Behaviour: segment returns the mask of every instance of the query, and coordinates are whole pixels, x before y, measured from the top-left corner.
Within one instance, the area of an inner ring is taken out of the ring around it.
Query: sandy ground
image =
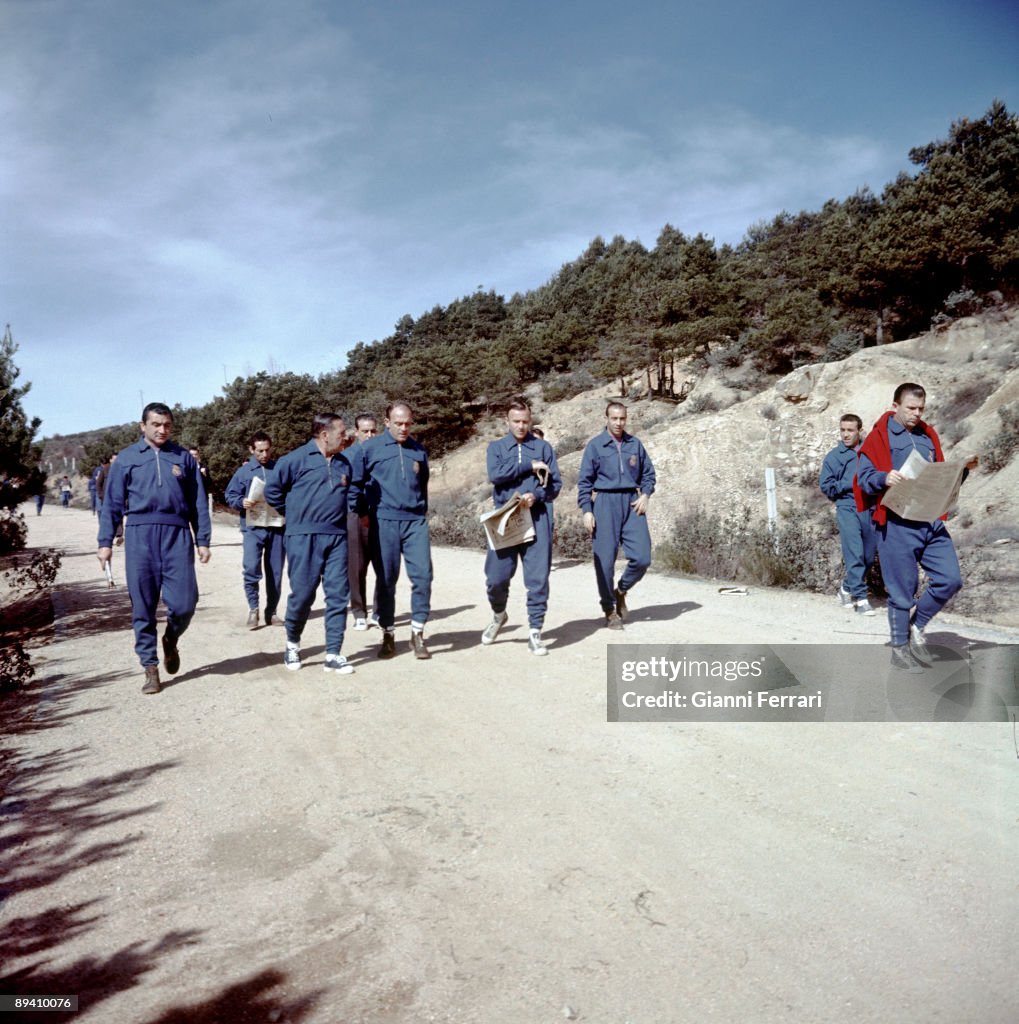
[[[406,616],[399,630],[400,657],[376,661],[377,631],[346,634],[356,675],[324,674],[320,606],[307,627],[301,673],[284,670],[282,628],[245,629],[238,532],[218,524],[210,564],[198,568],[202,599],[193,626],[181,643],[183,669],[157,697],[142,696],[124,586],[108,592],[94,556],[95,520],[85,512],[52,508],[29,518],[31,544],[63,548],[53,637],[34,651],[39,676],[30,697],[3,705],[10,758],[0,820],[5,866],[0,916],[3,992],[78,994],[81,1022],[271,1021],[525,1023],[573,1019],[601,1024],[754,1021],[1011,1024],[1019,1018],[1015,965],[1019,894],[1019,763],[1012,724],[607,724],[605,642],[884,642],[884,619],[856,619],[827,597],[770,591],[723,598],[716,584],[650,575],[635,593],[625,637],[601,630],[590,565],[560,565],[553,575],[547,659],[527,654],[520,583],[511,594],[511,623],[493,648],[477,644],[487,616],[480,553],[437,549],[430,663],[415,662],[406,651]],[[945,615],[936,623],[942,639],[1019,642],[1019,636]]]

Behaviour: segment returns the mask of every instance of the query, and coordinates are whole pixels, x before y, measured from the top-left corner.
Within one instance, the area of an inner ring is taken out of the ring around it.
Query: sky
[[[1019,113],[1019,5],[1012,0],[756,0],[588,2],[365,0],[0,0],[0,323],[11,324],[28,415],[42,417],[41,437],[137,421],[145,401],[205,405],[231,380],[263,370],[318,374],[344,367],[351,346],[387,337],[397,322],[481,289],[507,296],[541,286],[599,236],[635,239],[652,248],[663,225],[737,245],[752,224],[883,186],[907,170],[909,149],[947,136],[953,120],[980,117],[996,98]]]

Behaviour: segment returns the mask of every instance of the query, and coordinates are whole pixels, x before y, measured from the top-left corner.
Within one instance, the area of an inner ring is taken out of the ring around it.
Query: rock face
[[[750,398],[728,390],[713,369],[699,381],[687,402],[676,405],[642,399],[643,374],[634,374],[627,427],[644,441],[658,470],[658,486],[650,511],[653,535],[663,537],[679,509],[709,507],[733,510],[745,506],[762,519],[766,515],[764,470],[776,469],[780,515],[794,517],[814,504],[821,461],[838,440],[838,420],[845,412],[859,414],[867,430],[890,405],[895,388],[906,380],[922,384],[927,392],[927,419],[940,434],[948,460],[985,452],[1002,425],[996,410],[1019,399],[1019,310],[1003,309],[979,318],[968,318],[911,340],[861,351],[841,362],[803,366]],[[983,565],[984,583],[972,572],[956,604],[974,603],[967,611],[1010,626],[1019,623],[1019,544],[991,546],[1005,535],[1019,541],[1019,461],[1019,456],[997,474],[978,469],[965,483],[951,529],[966,562]],[[576,515],[575,486],[583,443],[604,427],[604,406],[617,387],[607,386],[546,407],[534,393],[534,413],[557,450],[567,486],[557,504],[557,517]],[[446,485],[467,494],[485,483],[484,444],[505,430],[500,420],[490,432],[444,459]],[[733,403],[718,411],[694,413],[697,396],[708,394]]]

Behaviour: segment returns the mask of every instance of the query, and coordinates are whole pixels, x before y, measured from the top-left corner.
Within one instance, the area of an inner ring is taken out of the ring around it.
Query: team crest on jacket
[[[636,455],[631,455],[629,458],[629,465],[632,467],[637,467],[638,459]]]
[[[416,461],[412,463],[413,467],[413,471],[415,474],[419,474],[420,470],[420,466],[419,465]]]
[[[340,481],[340,485],[344,487],[348,485],[348,480],[346,474],[341,474]]]
[[[172,472],[175,477],[182,477],[182,470],[180,466],[174,463],[172,467]]]

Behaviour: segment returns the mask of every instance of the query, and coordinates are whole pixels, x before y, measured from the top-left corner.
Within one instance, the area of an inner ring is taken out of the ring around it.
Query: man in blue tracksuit
[[[378,657],[389,658],[395,654],[395,597],[402,556],[411,584],[411,649],[417,659],[431,658],[423,634],[430,612],[432,569],[429,531],[427,522],[429,466],[426,450],[410,434],[413,424],[413,414],[407,402],[396,402],[387,407],[384,433],[363,442],[356,451],[357,479],[362,482],[365,499],[357,510],[369,516],[373,562],[379,589],[379,617],[383,638]]]
[[[284,532],[282,525],[253,525],[247,521],[247,511],[256,505],[249,496],[253,479],[259,477],[264,484],[277,461],[272,457],[272,440],[265,431],[256,431],[249,440],[250,458],[234,474],[227,486],[224,497],[228,506],[240,512],[240,528],[242,532],[243,552],[242,576],[248,607],[247,627],[255,630],[259,625],[259,585],[264,569],[266,584],[265,625],[273,625],[281,594],[282,578],[285,555]]]
[[[264,499],[286,517],[285,534],[290,589],[285,620],[287,642],[283,662],[290,671],[301,669],[300,639],[321,581],[325,597],[325,671],[349,674],[355,670],[341,653],[345,631],[349,589],[347,571],[347,512],[355,505],[358,492],[350,464],[342,452],[347,438],[343,419],[334,413],[321,413],[314,416],[310,442],[281,457],[267,476]]]
[[[491,645],[508,618],[506,610],[511,582],[519,560],[522,564],[526,591],[529,628],[528,650],[539,657],[548,654],[540,635],[547,609],[552,552],[553,520],[553,502],[560,492],[562,482],[552,446],[531,432],[531,409],[520,399],[510,403],[507,414],[508,435],[489,444],[487,450],[487,472],[492,485],[495,507],[500,507],[518,493],[529,510],[535,532],[534,540],[498,550],[489,549],[486,554],[485,571],[488,598],[494,617],[482,634],[481,644]]]
[[[161,596],[167,610],[166,628],[162,640],[164,666],[171,676],[180,669],[177,641],[189,626],[199,597],[194,565],[195,546],[202,564],[210,560],[211,523],[206,492],[195,460],[187,451],[170,440],[174,423],[170,408],[160,403],[149,403],[142,412],[141,440],[122,450],[111,464],[99,518],[98,557],[102,566],[111,561],[113,542],[126,515],[125,572],[131,600],[136,652],[145,671],[144,693],[159,693],[161,686],[158,669],[157,636],[157,611]]]
[[[651,544],[646,515],[649,499],[655,488],[656,476],[651,459],[640,441],[626,432],[627,410],[621,402],[610,402],[606,408],[606,429],[587,444],[582,459],[578,483],[578,504],[583,513],[584,524],[592,538],[592,548],[600,602],[609,628],[620,629],[627,614],[626,593],[644,577],[651,560]],[[628,562],[618,582],[614,584],[615,561],[621,545]]]
[[[861,444],[862,419],[854,414],[846,414],[841,417],[839,425],[840,443],[827,454],[823,462],[819,480],[820,490],[835,504],[845,572],[839,591],[840,602],[843,608],[854,607],[858,614],[872,616],[876,614],[868,599],[865,575],[876,554],[877,537],[869,510],[861,513],[857,511],[853,485],[857,464],[857,453]]]
[[[857,508],[871,508],[876,527],[882,576],[888,595],[888,614],[893,667],[921,673],[924,667],[915,657],[926,653],[925,627],[963,585],[955,547],[944,521],[946,515],[931,522],[904,519],[883,504],[887,491],[906,479],[901,470],[913,452],[926,462],[943,462],[944,458],[937,432],[922,419],[926,401],[925,388],[909,381],[896,388],[891,410],[878,419],[859,452],[857,480]],[[917,600],[918,564],[928,575],[928,586]],[[966,462],[966,473],[979,464],[977,455]]]

